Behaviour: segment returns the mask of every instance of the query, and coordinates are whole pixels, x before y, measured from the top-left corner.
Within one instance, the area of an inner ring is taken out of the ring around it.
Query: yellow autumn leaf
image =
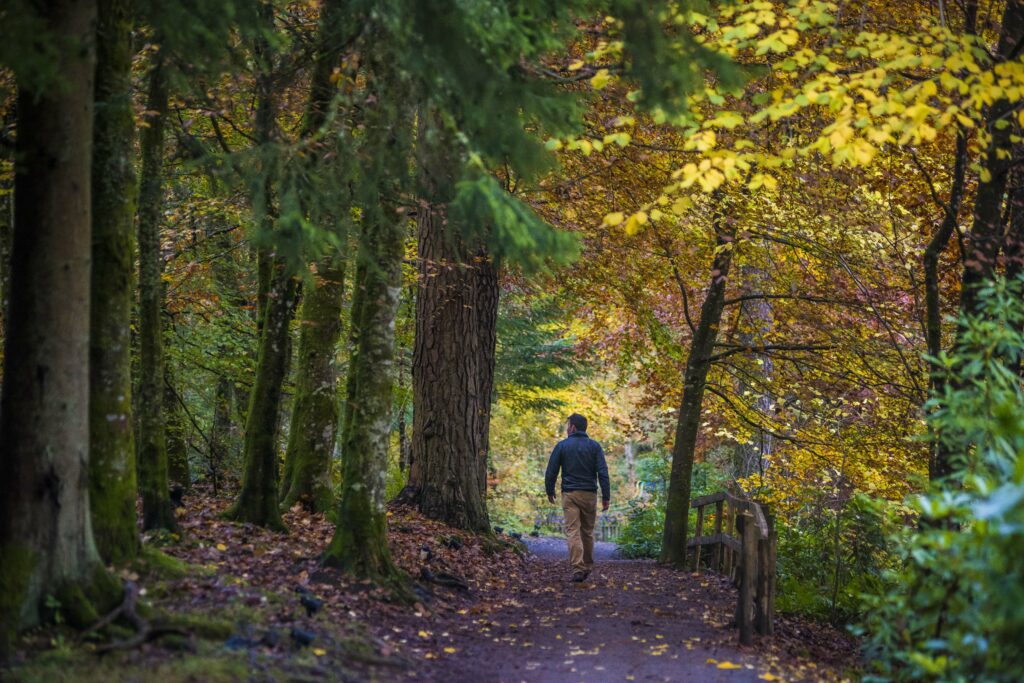
[[[731,670],[743,668],[739,665],[731,662],[725,661],[717,664],[717,669]]]
[[[633,235],[639,232],[640,228],[648,222],[648,213],[641,211],[632,215],[627,221],[625,227],[625,231],[627,235]]]
[[[429,634],[425,631],[421,629],[418,633],[418,636],[422,638],[428,638]]]
[[[318,656],[316,657],[321,657],[327,654],[326,650],[321,648],[314,648],[312,651],[314,655]]]
[[[591,78],[590,83],[594,89],[599,90],[605,87],[610,80],[610,75],[607,69],[601,69]]]
[[[445,653],[452,654],[458,651],[457,650],[457,649],[453,647],[445,647],[444,650]]]
[[[614,212],[605,216],[603,220],[604,225],[612,227],[616,226],[622,223],[625,218],[623,212]]]
[[[215,548],[219,551],[224,551],[228,550],[226,545],[222,543],[218,543]]]
[[[576,71],[580,69],[584,66],[584,60],[577,60],[568,65],[568,70],[572,71]]]
[[[762,680],[769,681],[782,681],[782,678],[773,674],[767,672],[762,674],[758,678]]]

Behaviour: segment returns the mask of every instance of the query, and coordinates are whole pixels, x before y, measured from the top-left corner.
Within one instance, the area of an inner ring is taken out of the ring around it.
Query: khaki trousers
[[[588,491],[562,491],[562,500],[570,563],[574,570],[589,572],[593,565],[594,530],[597,514],[597,493]]]

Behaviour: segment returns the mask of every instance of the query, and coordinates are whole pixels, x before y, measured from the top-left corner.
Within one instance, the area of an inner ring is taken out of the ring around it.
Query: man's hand
[[[554,504],[555,502],[555,496],[550,494],[546,497],[548,497],[549,503]]]
[[[602,502],[602,511],[606,513],[609,509],[610,504],[610,500],[606,499],[605,498]]]

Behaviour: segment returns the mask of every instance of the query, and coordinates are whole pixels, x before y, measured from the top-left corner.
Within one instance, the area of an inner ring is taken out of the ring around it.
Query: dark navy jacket
[[[558,443],[554,448],[550,457],[546,472],[545,481],[546,491],[549,496],[553,496],[555,492],[555,484],[560,469],[562,474],[561,491],[581,490],[596,492],[599,480],[603,500],[610,500],[610,489],[608,472],[603,450],[599,443],[593,440],[584,432],[577,431]]]

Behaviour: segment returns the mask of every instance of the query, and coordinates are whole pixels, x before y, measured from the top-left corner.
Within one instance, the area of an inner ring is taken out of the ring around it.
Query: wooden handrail
[[[710,570],[727,575],[739,589],[736,619],[741,644],[752,644],[754,631],[764,636],[772,634],[776,583],[776,557],[777,539],[772,519],[757,502],[727,491],[722,491],[692,499],[691,507],[697,509],[697,522],[694,537],[688,541],[687,548],[693,548],[693,570],[700,572],[702,551],[706,545],[711,547],[708,564]],[[714,505],[714,534],[704,535],[705,508]]]

